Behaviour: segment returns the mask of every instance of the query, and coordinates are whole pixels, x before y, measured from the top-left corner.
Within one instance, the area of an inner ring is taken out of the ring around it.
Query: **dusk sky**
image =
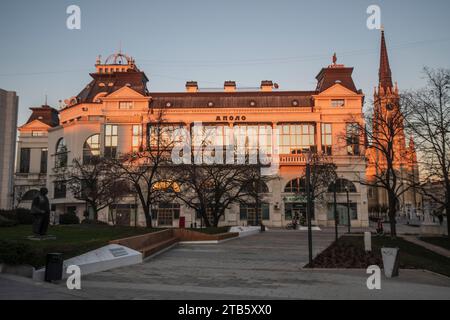
[[[50,105],[57,107],[59,101],[78,94],[90,81],[89,72],[93,72],[96,58],[100,53],[104,59],[121,47],[123,52],[134,57],[139,68],[150,78],[149,91],[184,91],[185,80],[197,80],[200,87],[222,87],[225,80],[235,80],[240,87],[258,87],[262,79],[272,80],[280,85],[280,90],[308,90],[316,88],[315,77],[321,68],[330,64],[333,53],[337,52],[338,62],[354,68],[355,84],[365,92],[367,102],[372,99],[373,87],[377,84],[380,31],[366,28],[367,7],[374,3],[381,7],[393,75],[401,90],[422,87],[421,71],[424,66],[450,68],[450,2],[446,0],[439,1],[405,0],[378,1],[370,0],[321,1],[201,0],[182,1],[106,0],[77,1],[73,0],[33,1],[14,0],[0,3],[0,88],[16,91],[20,98],[19,126],[25,122],[30,113],[28,107],[43,105],[46,94]],[[73,3],[81,8],[81,30],[69,30],[66,26],[66,8]]]

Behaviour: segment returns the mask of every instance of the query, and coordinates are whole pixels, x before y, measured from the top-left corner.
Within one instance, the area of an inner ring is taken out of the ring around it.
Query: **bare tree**
[[[181,186],[181,191],[176,193],[176,197],[182,201],[186,206],[194,210],[199,217],[204,221],[206,227],[212,226],[217,227],[220,219],[225,214],[225,210],[229,208],[232,204],[244,201],[244,198],[251,195],[250,186],[260,181],[259,171],[261,166],[255,165],[217,164],[212,165],[204,164],[180,164],[173,169],[177,172],[176,182]]]
[[[321,202],[325,200],[325,196],[328,191],[328,187],[337,179],[337,175],[336,171],[337,167],[330,157],[322,153],[311,153],[310,164],[311,168],[310,187],[311,199],[313,203],[317,203]],[[314,215],[315,206],[312,206],[313,214]]]
[[[152,209],[158,202],[163,201],[167,197],[166,186],[172,182],[170,169],[171,161],[171,152],[174,145],[173,134],[175,128],[165,123],[164,116],[164,110],[155,110],[154,120],[150,124],[147,134],[147,140],[145,145],[141,145],[140,149],[120,155],[116,158],[110,160],[111,167],[115,168],[119,177],[129,182],[132,190],[136,193],[144,212],[147,227],[152,227]]]
[[[434,69],[424,68],[424,74],[427,82],[427,86],[421,89],[408,92],[402,96],[402,103],[408,110],[408,117],[406,117],[407,128],[414,134],[416,141],[417,149],[420,155],[420,161],[424,180],[435,180],[440,181],[444,190],[444,196],[437,193],[428,192],[426,188],[420,188],[424,194],[443,206],[447,215],[447,226],[450,236],[450,220],[448,217],[450,210],[450,69]]]
[[[359,136],[358,140],[353,140],[347,135],[347,145],[358,143],[363,147],[367,147],[366,153],[369,169],[367,176],[358,176],[359,183],[374,188],[383,190],[387,193],[388,212],[391,236],[396,238],[396,217],[400,204],[399,199],[405,192],[418,185],[419,181],[414,181],[414,172],[409,169],[407,164],[409,159],[407,157],[404,130],[404,116],[405,110],[401,106],[398,99],[393,99],[388,103],[374,102],[374,108],[366,113],[365,124],[355,122]]]
[[[129,193],[129,189],[127,184],[124,180],[117,179],[117,175],[112,172],[108,161],[100,157],[93,157],[84,163],[79,159],[73,159],[72,166],[60,173],[59,180],[66,181],[68,188],[73,195],[75,199],[85,201],[93,211],[94,216],[94,220],[98,220],[98,212],[121,199]]]

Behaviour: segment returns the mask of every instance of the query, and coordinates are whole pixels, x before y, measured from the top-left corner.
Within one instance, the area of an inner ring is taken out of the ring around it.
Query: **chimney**
[[[196,81],[187,81],[186,84],[186,92],[189,92],[194,93],[198,91],[198,85]]]
[[[236,90],[236,82],[234,81],[225,81],[224,84],[224,91],[227,92],[235,92]]]
[[[273,88],[273,82],[270,80],[263,80],[262,82],[261,80],[261,85],[260,87],[261,91],[266,92],[271,92]]]

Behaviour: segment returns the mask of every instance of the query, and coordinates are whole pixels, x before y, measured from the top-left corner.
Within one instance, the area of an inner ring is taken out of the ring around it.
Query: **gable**
[[[102,98],[102,100],[117,99],[132,99],[147,98],[147,97],[127,86],[124,86],[108,95],[107,96]]]
[[[25,124],[17,129],[19,129],[19,131],[25,130],[24,131],[40,130],[44,130],[47,131],[50,127],[50,126],[43,122],[37,119]]]
[[[342,85],[338,83],[335,84],[329,88],[318,94],[318,96],[351,96],[360,95]]]

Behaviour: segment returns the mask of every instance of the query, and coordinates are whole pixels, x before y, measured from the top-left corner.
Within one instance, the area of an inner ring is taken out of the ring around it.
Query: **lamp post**
[[[309,261],[309,266],[312,267],[312,237],[311,216],[311,198],[310,181],[311,171],[310,162],[311,154],[309,151],[306,166],[306,189],[307,203],[306,210],[307,216],[308,238]]]
[[[339,240],[338,239],[338,222],[337,207],[336,186],[336,179],[333,184],[333,189],[334,211],[335,229],[335,241]]]
[[[347,199],[347,211],[348,227],[348,233],[350,233],[351,229],[350,231],[351,225],[350,212],[350,208],[349,203],[350,205],[349,194],[349,190],[347,185],[345,188]]]

